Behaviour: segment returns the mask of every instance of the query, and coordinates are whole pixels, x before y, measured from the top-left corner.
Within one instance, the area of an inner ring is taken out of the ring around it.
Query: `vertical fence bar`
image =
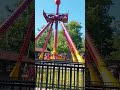
[[[52,83],[52,89],[54,89],[54,80],[55,76],[54,78],[55,74],[55,66],[53,66],[53,72]]]
[[[84,81],[85,77],[85,73],[84,68],[82,69],[83,73],[83,90],[86,88],[84,88],[85,86],[85,79]]]
[[[77,81],[76,79],[77,83],[77,89],[79,90],[79,69],[77,65]]]
[[[55,86],[57,89],[58,83],[58,67],[55,67]]]
[[[76,76],[75,71],[76,71],[75,64],[74,65],[74,90],[76,89],[76,79],[75,81]]]
[[[64,76],[63,78],[63,72],[64,66],[63,68],[64,64],[62,64],[62,81],[61,82],[62,88],[64,84],[63,80]]]
[[[40,77],[41,79],[40,75],[41,71],[41,66],[37,67],[39,66],[36,67],[40,70],[36,70],[39,71],[38,73],[38,77],[37,80],[38,78],[37,84],[38,82],[38,87],[40,87]],[[37,73],[37,72],[36,71],[36,73]]]
[[[64,90],[66,90],[66,69],[67,71],[66,66],[64,72],[65,72],[64,77]]]
[[[36,73],[35,71],[36,75],[35,74],[36,85],[34,86],[38,86],[38,81],[37,80],[38,74],[37,76],[38,68],[37,70],[38,66],[39,65],[35,65],[35,69]]]
[[[58,68],[58,84],[57,88],[59,89],[60,81],[60,65]]]
[[[41,75],[41,79],[40,86],[40,90],[42,90],[43,79],[44,71],[44,66],[42,66]]]
[[[70,67],[70,90],[72,89],[72,67]]]
[[[52,66],[50,66],[50,74],[49,83],[50,81],[49,85],[51,88],[51,83],[52,71]],[[49,64],[52,65],[52,63]]]
[[[48,84],[48,79],[49,75],[48,72],[49,66],[47,66],[46,78],[46,90],[47,90]]]
[[[69,80],[70,76],[70,68],[67,68],[67,72],[68,82],[68,89],[70,84],[70,78]]]

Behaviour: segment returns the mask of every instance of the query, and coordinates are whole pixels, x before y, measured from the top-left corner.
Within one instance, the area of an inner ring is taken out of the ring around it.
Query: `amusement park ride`
[[[69,22],[68,21],[68,16],[67,12],[66,14],[59,14],[59,6],[61,2],[59,1],[61,0],[55,0],[55,4],[57,5],[56,13],[54,14],[48,14],[43,11],[43,15],[47,22],[47,24],[38,34],[35,38],[35,41],[39,40],[38,39],[42,34],[49,26],[49,24],[50,26],[51,24],[50,29],[46,38],[46,40],[44,44],[42,52],[39,58],[41,60],[43,60],[44,56],[44,52],[46,48],[48,41],[49,40],[52,29],[53,23],[55,23],[54,39],[54,43],[53,50],[51,54],[47,59],[50,60],[65,60],[65,57],[60,56],[57,51],[57,47],[58,31],[58,23],[59,21],[61,25],[64,33],[64,35],[68,44],[68,46],[70,50],[72,56],[73,62],[78,62],[85,63],[85,62],[82,57],[79,53],[69,34],[64,24],[65,23]],[[77,59],[75,58],[77,57]],[[76,54],[76,57],[75,56]]]
[[[50,30],[48,31],[48,35],[46,36],[46,40],[43,47],[42,53],[40,55],[39,59],[42,60],[43,60],[44,56],[44,52],[45,50],[52,31],[52,27],[55,22],[54,42],[53,50],[52,52],[50,56],[49,55],[49,60],[65,60],[65,58],[60,56],[57,51],[57,47],[58,29],[58,23],[60,22],[61,25],[64,33],[64,35],[68,44],[68,46],[70,50],[72,57],[73,62],[85,63],[85,61],[79,53],[69,34],[64,24],[68,22],[68,14],[59,14],[59,10],[60,0],[55,0],[55,4],[57,5],[57,9],[55,14],[48,14],[43,11],[43,15],[47,22],[47,24],[38,34],[35,38],[35,40],[36,42],[39,38],[50,25]],[[94,45],[91,38],[90,37],[88,32],[86,30],[86,35],[85,40],[86,46],[93,60],[95,65],[96,65],[97,69],[99,72],[101,76],[101,80],[100,78],[96,73],[94,70],[93,66],[91,65],[89,56],[87,56],[85,57],[87,66],[88,66],[90,73],[90,77],[91,81],[102,82],[110,83],[108,84],[111,85],[113,83],[117,83],[116,86],[117,87],[119,87],[120,85],[118,81],[117,80],[108,69],[105,64],[103,59],[100,54],[99,54],[94,46]],[[19,73],[19,69],[22,62],[23,56],[24,54],[25,56],[26,49],[30,40],[31,34],[34,29],[34,10],[33,13],[32,17],[28,30],[24,39],[23,45],[21,49],[20,56],[19,56],[16,64],[14,68],[10,74],[10,77],[18,77]],[[0,35],[7,31],[8,28],[16,19],[25,9],[27,7],[31,4],[33,0],[25,0],[13,13],[0,27]]]

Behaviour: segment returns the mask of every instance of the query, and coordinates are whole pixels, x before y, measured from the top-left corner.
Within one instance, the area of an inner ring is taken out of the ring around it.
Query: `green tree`
[[[85,39],[82,39],[82,46],[81,51],[85,52]]]
[[[60,30],[59,32],[58,39],[58,44],[57,44],[58,46],[57,51],[60,53],[66,52],[65,53],[69,52],[69,48],[65,37],[63,31],[64,30]]]
[[[86,3],[86,28],[87,30],[90,34],[92,38],[95,43],[95,45],[98,49],[101,55],[106,56],[106,55],[110,55],[110,53],[112,50],[111,45],[112,47],[112,43],[109,40],[113,39],[112,38],[112,34],[113,30],[110,26],[111,23],[113,19],[113,17],[108,14],[108,12],[110,8],[110,7],[113,3],[112,4],[112,0],[87,0]]]
[[[116,30],[115,30],[113,35],[113,39],[112,44],[113,42],[112,48],[115,50],[113,51],[112,51],[110,55],[111,55],[110,58],[111,59],[115,60],[119,60],[120,58],[120,21],[117,21],[116,26]]]
[[[37,42],[35,42],[35,46],[41,48],[43,48],[43,46],[45,42],[46,38],[48,34],[48,32],[50,29],[50,27],[48,27],[48,28],[39,38]],[[47,44],[47,49],[51,51],[52,49],[52,43],[51,43],[53,39],[53,30],[50,36],[50,38]],[[40,28],[42,29],[44,26],[44,25]],[[40,29],[37,30],[40,31]],[[36,35],[37,35],[37,34],[36,33]]]
[[[81,30],[82,26],[80,25],[81,24],[76,21],[72,21],[66,26],[71,37],[73,41],[76,46],[76,47],[79,51],[82,47],[82,40],[81,36],[82,34],[80,30]]]

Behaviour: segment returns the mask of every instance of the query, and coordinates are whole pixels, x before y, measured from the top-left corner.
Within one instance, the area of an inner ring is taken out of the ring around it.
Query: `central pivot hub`
[[[57,15],[55,15],[54,18],[54,20],[59,20],[59,16]]]
[[[57,5],[60,5],[60,0],[55,0],[55,4]]]

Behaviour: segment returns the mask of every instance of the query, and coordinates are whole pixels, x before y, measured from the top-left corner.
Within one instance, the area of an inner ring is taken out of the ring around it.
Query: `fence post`
[[[52,85],[52,89],[54,89],[54,82],[55,70],[55,66],[53,66],[53,75],[52,80],[53,78]]]

